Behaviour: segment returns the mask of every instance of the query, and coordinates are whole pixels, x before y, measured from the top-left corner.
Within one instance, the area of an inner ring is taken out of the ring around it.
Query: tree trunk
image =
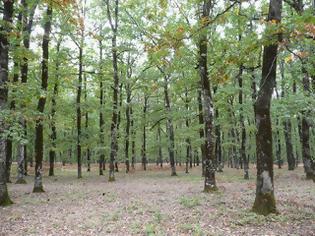
[[[186,141],[186,167],[185,172],[188,173],[189,173],[188,168],[188,164],[190,161],[190,168],[192,168],[192,152],[191,141],[189,137],[187,137],[185,141]],[[188,94],[188,90],[186,87],[185,92],[185,103],[186,113],[187,115],[190,114],[189,111],[189,103]],[[189,130],[189,120],[187,116],[185,122],[187,130]]]
[[[262,69],[262,77],[258,94],[257,99],[254,106],[257,131],[256,135],[257,169],[256,196],[253,207],[253,211],[259,214],[268,215],[268,214],[277,212],[274,194],[273,173],[272,129],[271,124],[270,108],[273,90],[275,86],[278,43],[276,42],[264,47]],[[278,25],[281,19],[282,0],[270,0],[268,20],[270,22],[274,22]],[[270,35],[271,39],[274,39],[280,35],[276,34],[274,35]]]
[[[200,146],[201,154],[202,172],[202,176],[204,176],[205,172],[204,164],[205,158],[205,152],[204,135],[204,128],[200,128],[199,131],[200,138],[202,141],[201,145]],[[199,115],[198,113],[199,124],[200,126],[204,126],[203,111],[202,99],[202,95],[201,88],[200,89],[198,92],[198,109]]]
[[[113,107],[111,127],[111,141],[110,154],[109,177],[109,181],[115,181],[115,175],[114,177],[115,168],[114,164],[117,157],[118,146],[117,142],[118,122],[118,95],[119,85],[117,51],[117,40],[118,18],[118,0],[115,0],[115,2],[114,23],[111,16],[109,0],[106,1],[107,7],[107,14],[110,24],[112,32],[112,60],[114,85],[113,88]]]
[[[136,153],[135,148],[135,132],[136,132],[134,127],[134,123],[133,110],[131,106],[130,107],[130,114],[131,122],[130,120],[131,130],[131,134],[132,138],[131,145],[131,156],[132,154],[131,161],[131,166],[134,171],[135,168],[135,163],[136,159],[135,161],[136,156],[135,158]]]
[[[82,161],[81,154],[82,156],[81,145],[81,122],[82,118],[81,109],[81,100],[82,86],[83,66],[83,51],[82,47],[83,43],[82,43],[79,48],[79,68],[78,83],[77,88],[76,107],[76,116],[77,122],[76,126],[77,130],[77,176],[78,178],[82,178]]]
[[[315,163],[313,159],[312,160],[310,145],[310,130],[309,115],[309,111],[303,112],[302,123],[301,135],[302,147],[302,154],[304,166],[304,170],[306,174],[306,179],[310,179],[314,181],[315,183]],[[310,79],[307,72],[306,68],[302,64],[302,72],[304,76],[303,79],[303,88],[306,95],[307,96],[309,96],[310,92]]]
[[[52,146],[49,152],[49,161],[50,165],[49,170],[49,176],[54,176],[54,165],[56,157],[56,141],[57,137],[56,118],[55,119],[56,111],[56,100],[58,95],[59,75],[59,69],[60,65],[59,56],[61,40],[60,38],[57,43],[57,48],[56,46],[57,54],[55,69],[55,78],[53,92],[52,98],[51,113],[51,133],[50,137]]]
[[[202,87],[204,115],[205,133],[205,161],[204,159],[205,172],[204,191],[207,192],[216,191],[217,189],[215,177],[216,163],[214,149],[214,137],[212,133],[213,131],[213,106],[209,79],[208,64],[207,55],[208,57],[208,43],[207,30],[205,29],[200,33],[198,45],[199,53],[198,51],[199,67],[199,72],[201,80]],[[202,24],[208,24],[210,21],[210,12],[212,5],[212,1],[208,0],[204,0],[202,8],[202,13],[200,19]],[[206,21],[208,23],[202,23]]]
[[[222,153],[221,138],[221,134],[220,125],[218,124],[216,124],[215,127],[216,142],[215,143],[215,152],[216,160],[218,164],[218,172],[223,172],[223,166]],[[215,117],[218,121],[219,116],[219,112],[217,108],[215,111]]]
[[[87,138],[89,138],[89,134],[88,130],[89,126],[89,114],[87,110],[85,113],[85,132],[87,136]],[[89,143],[88,141],[86,153],[87,167],[87,172],[91,171],[90,170],[90,150]],[[83,76],[84,80],[84,100],[86,107],[87,105],[87,92],[88,94],[87,87],[87,76],[85,75]]]
[[[126,131],[125,142],[125,157],[126,173],[128,173],[130,168],[129,159],[129,143],[130,125],[130,112],[131,94],[130,85],[127,81],[126,90],[127,97],[126,100],[126,112],[125,110],[126,118],[126,126],[125,133]],[[128,78],[130,78],[129,75]]]
[[[169,156],[171,168],[171,176],[177,176],[176,172],[175,161],[175,154],[174,156],[175,149],[174,130],[171,111],[170,98],[168,92],[168,83],[169,77],[166,75],[164,75],[164,91],[165,105],[167,116],[167,126],[169,142],[169,149],[168,147],[169,152]]]
[[[159,148],[158,146],[159,152],[159,162],[161,169],[163,166],[163,157],[162,150],[161,135],[161,126],[159,121],[158,128],[158,140]]]
[[[5,27],[4,29],[3,24],[0,28],[0,112],[7,108],[6,107],[8,92],[6,83],[8,82],[8,73],[9,55],[8,57],[9,51],[9,43],[8,36],[11,30],[11,27]],[[6,167],[6,159],[5,161],[7,151],[6,150],[6,140],[2,136],[3,132],[7,129],[3,119],[0,117],[0,206],[4,206],[12,204],[12,202],[9,197],[6,182],[7,182]],[[13,12],[14,8],[14,0],[3,1],[3,22],[9,25],[12,23]]]
[[[122,99],[123,99],[122,93],[123,89],[123,83],[120,83],[119,88],[119,101],[118,110],[117,127],[117,153],[118,155],[118,150],[119,146],[118,143],[120,139],[120,132],[121,116]],[[119,165],[118,165],[119,163],[118,156],[116,156],[115,165],[115,172],[119,172]],[[122,72],[121,73],[122,75]]]
[[[295,163],[295,159],[293,151],[292,138],[292,131],[291,120],[287,118],[284,122],[284,132],[285,136],[286,150],[287,154],[288,170],[294,170],[296,165]]]
[[[44,192],[42,181],[42,163],[44,151],[43,144],[43,131],[44,127],[43,122],[44,119],[43,114],[45,106],[46,101],[46,97],[48,82],[48,70],[49,48],[49,44],[51,27],[52,15],[52,7],[48,4],[46,14],[46,20],[44,26],[44,33],[42,47],[43,51],[42,66],[42,74],[41,95],[39,99],[37,109],[41,114],[36,120],[35,135],[35,180],[34,185],[33,192]]]
[[[144,98],[143,115],[143,142],[141,150],[142,160],[142,165],[144,170],[146,170],[147,159],[146,154],[146,115],[148,103],[148,97],[145,93]]]
[[[239,69],[238,80],[239,90],[239,94],[240,114],[240,119],[241,133],[241,137],[240,156],[241,161],[242,159],[244,170],[244,179],[249,179],[249,166],[247,157],[246,152],[246,132],[244,120],[243,112],[243,77],[242,79],[243,72],[243,68],[242,65]]]
[[[13,87],[11,91],[12,96],[10,104],[10,110],[15,111],[16,107],[16,91],[15,87],[17,87],[17,84],[19,80],[19,57],[13,54]],[[12,161],[13,153],[12,145],[13,141],[11,136],[9,134],[7,141],[6,157],[7,169],[7,182],[11,182],[10,177]],[[20,148],[18,144],[18,148],[17,152],[18,154],[17,159],[19,163],[17,171],[18,171],[18,178],[16,184],[20,183],[23,184],[27,182],[24,179],[24,154],[20,152]],[[19,10],[19,12],[16,23],[16,35],[14,47],[18,51],[20,46],[21,30],[21,26],[23,14],[23,10]],[[21,4],[23,4],[23,0],[21,2]],[[20,121],[18,122],[22,125]],[[22,156],[19,154],[23,154]]]
[[[38,0],[35,1],[29,10],[28,1],[24,0],[23,1],[22,3],[23,7],[23,11],[24,11],[22,19],[23,27],[23,45],[25,50],[28,51],[30,47],[30,36],[32,31],[34,15],[35,15],[35,11],[39,2]],[[27,83],[28,73],[28,58],[29,57],[25,56],[22,59],[21,66],[20,71],[21,69],[21,80],[22,84],[26,84]],[[23,145],[24,149],[23,154],[24,152],[24,162],[25,168],[24,166],[25,175],[27,175],[27,163],[28,159],[27,150],[27,145],[25,142]],[[23,122],[24,136],[27,137],[27,123],[25,119]],[[30,160],[31,167],[33,167],[33,162],[32,164],[33,157],[31,157]],[[22,107],[26,106],[22,103]]]
[[[99,118],[99,126],[100,134],[99,132],[100,145],[101,147],[100,148],[101,152],[99,158],[99,175],[103,175],[103,167],[105,159],[104,148],[105,148],[104,139],[104,127],[105,123],[104,118],[104,93],[103,78],[104,77],[100,76],[100,99]],[[103,53],[103,45],[101,39],[99,42],[99,63],[100,73],[102,73]]]

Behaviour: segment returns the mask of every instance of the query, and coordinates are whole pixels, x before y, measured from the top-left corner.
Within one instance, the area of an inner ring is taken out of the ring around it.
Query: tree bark
[[[304,168],[304,170],[306,174],[306,179],[310,179],[314,181],[315,183],[315,161],[312,159],[310,145],[310,130],[309,115],[309,111],[305,111],[303,112],[302,121],[301,136],[302,148],[302,153]],[[307,72],[306,68],[302,64],[302,72],[304,76],[303,79],[303,88],[306,95],[307,96],[309,96],[310,92],[310,79]]]
[[[201,138],[202,142],[200,146],[201,154],[202,171],[202,175],[203,177],[205,173],[204,169],[205,153],[204,135],[204,127],[203,129],[204,124],[203,113],[202,96],[201,87],[198,91],[198,113],[199,125],[202,126],[199,130],[200,140]]]
[[[41,95],[39,99],[37,109],[41,114],[36,120],[35,133],[35,180],[34,185],[33,192],[44,192],[42,181],[42,164],[44,151],[43,138],[43,131],[44,127],[43,123],[44,119],[43,114],[45,108],[47,88],[48,84],[48,70],[49,48],[49,44],[51,27],[52,15],[52,8],[49,4],[47,7],[45,19],[44,30],[43,40],[42,47],[43,52],[42,65],[42,74],[41,78],[42,82],[41,87]]]
[[[146,154],[146,115],[148,103],[148,95],[145,94],[144,97],[143,115],[143,137],[142,141],[143,141],[141,150],[142,160],[142,165],[144,170],[146,170],[147,159]]]
[[[103,167],[105,159],[104,148],[105,148],[104,139],[104,127],[105,123],[104,118],[104,92],[103,79],[104,78],[100,77],[100,101],[99,120],[99,126],[100,132],[99,136],[101,149],[100,148],[101,151],[99,159],[99,175],[103,175]],[[99,42],[99,58],[100,60],[99,65],[100,69],[100,73],[102,73],[102,69],[103,53],[103,45],[101,39]]]
[[[91,171],[90,170],[90,157],[91,159],[90,152],[90,146],[88,142],[87,147],[86,153],[87,167],[87,172]],[[87,86],[87,77],[88,76],[84,75],[84,101],[87,107],[87,102],[88,98],[87,93],[88,95]],[[87,138],[89,138],[89,134],[88,130],[89,126],[89,114],[87,110],[85,113],[85,132],[87,136]]]
[[[83,51],[82,47],[82,43],[79,48],[79,68],[78,83],[77,88],[76,107],[76,118],[77,122],[76,126],[77,130],[77,176],[78,178],[82,178],[82,159],[81,154],[82,156],[81,145],[81,126],[82,126],[81,122],[82,118],[81,105],[82,84],[83,64]]]
[[[133,110],[132,106],[130,106],[130,114],[131,122],[130,120],[131,132],[132,139],[131,144],[131,166],[134,171],[135,167],[136,157],[135,154],[136,156],[135,143],[135,138],[136,132],[134,127],[134,123]]]
[[[185,141],[186,143],[186,167],[185,172],[188,173],[189,173],[188,168],[188,164],[190,164],[190,168],[192,168],[192,152],[191,141],[189,137],[187,137]],[[189,89],[185,88],[185,103],[186,113],[188,116],[189,112],[189,103],[188,94],[188,90]],[[189,121],[188,117],[186,117],[185,122],[187,130],[189,130]]]
[[[130,169],[129,154],[129,144],[130,124],[130,111],[131,97],[131,93],[130,86],[129,82],[127,82],[126,89],[127,98],[126,99],[126,112],[125,110],[126,118],[126,126],[125,133],[126,131],[125,142],[125,157],[126,173],[128,173]],[[128,78],[130,79],[129,75]]]
[[[6,109],[7,98],[8,94],[7,85],[8,80],[9,48],[9,43],[8,36],[11,31],[11,27],[14,8],[14,0],[3,1],[3,21],[8,25],[5,28],[3,23],[0,29],[0,112]],[[7,128],[3,120],[0,116],[0,206],[4,206],[9,205],[13,203],[10,198],[8,193],[7,186],[6,181],[7,183],[6,166],[6,140],[2,135]]]
[[[205,29],[201,33],[199,37],[198,47],[199,51],[198,53],[199,65],[199,72],[201,80],[202,88],[204,114],[205,134],[205,161],[204,159],[205,172],[204,191],[207,192],[216,191],[217,189],[215,177],[216,163],[214,149],[213,123],[213,104],[211,94],[210,84],[209,80],[208,63],[207,57],[208,55],[208,43],[207,30]],[[203,0],[202,13],[200,18],[201,24],[206,24],[210,23],[210,11],[212,7],[212,0]],[[207,23],[203,23],[203,21],[207,22]]]
[[[273,90],[275,86],[278,42],[275,42],[264,47],[263,54],[262,73],[262,77],[258,94],[254,107],[257,130],[256,136],[257,168],[256,197],[253,207],[253,211],[259,214],[268,215],[268,214],[277,212],[274,194],[273,171],[272,131],[270,109]],[[269,22],[274,22],[278,25],[281,20],[282,0],[270,0],[268,19]],[[278,33],[270,36],[273,41],[279,36]]]
[[[158,146],[159,151],[158,149],[159,155],[159,162],[161,169],[163,166],[163,158],[162,149],[161,134],[161,126],[159,121],[158,128],[158,140],[159,148]]]
[[[109,177],[109,181],[115,181],[115,175],[114,177],[115,168],[114,164],[117,157],[118,145],[117,141],[118,131],[118,94],[119,86],[118,67],[117,44],[118,17],[118,8],[119,10],[118,0],[115,0],[114,22],[111,16],[110,5],[109,0],[106,1],[107,7],[107,14],[110,24],[112,32],[112,60],[114,85],[113,88],[113,107],[111,127],[111,141],[110,154]]]
[[[56,157],[56,141],[57,137],[56,118],[55,119],[56,111],[56,104],[57,106],[56,100],[58,95],[59,77],[59,69],[60,65],[59,56],[61,40],[60,38],[57,43],[56,52],[57,50],[57,55],[55,67],[55,78],[53,91],[51,109],[51,133],[50,137],[52,146],[49,152],[49,161],[50,165],[49,170],[49,176],[54,176],[54,165]]]
[[[165,107],[167,115],[167,126],[169,142],[169,146],[168,150],[169,152],[169,156],[171,168],[171,176],[177,176],[175,164],[175,157],[174,153],[175,151],[175,147],[174,128],[172,119],[170,99],[168,91],[168,85],[169,77],[168,76],[164,74],[164,89]]]
[[[30,38],[32,30],[35,11],[40,0],[36,0],[29,9],[28,1],[24,0],[23,1],[23,9],[24,11],[22,19],[23,27],[23,45],[25,50],[28,51],[30,47]],[[21,80],[22,84],[26,84],[27,83],[28,73],[28,58],[29,57],[25,56],[22,59],[21,66],[20,71],[21,69]],[[27,143],[23,144],[24,152],[23,150],[24,156],[24,162],[25,168],[24,166],[25,175],[27,175],[27,163],[28,159],[27,150]],[[23,122],[24,136],[27,137],[27,123],[25,119]],[[33,157],[31,157],[30,160],[31,167],[33,167],[32,163]],[[22,108],[26,105],[22,104]]]
[[[13,54],[13,87],[11,91],[12,97],[10,103],[10,110],[15,111],[16,107],[16,89],[19,79],[19,57]],[[6,157],[7,169],[7,182],[11,182],[10,177],[13,153],[12,147],[14,146],[12,145],[13,141],[12,138],[9,134],[7,141]],[[25,179],[24,178],[24,154],[20,152],[20,144],[18,144],[17,156],[18,166],[18,177],[16,182],[17,184],[21,183],[22,184],[26,183]],[[19,50],[20,46],[20,42],[22,27],[21,29],[22,24],[23,10],[19,10],[19,12],[16,23],[16,34],[17,32],[14,45],[15,49],[15,50]],[[24,124],[21,122],[21,117],[19,118],[19,122],[22,126]],[[23,0],[21,2],[21,4],[23,4]]]
[[[243,106],[243,77],[242,79],[243,72],[243,68],[242,65],[239,69],[238,79],[239,91],[239,96],[240,112],[240,116],[241,136],[240,156],[240,160],[241,159],[243,163],[244,175],[244,179],[249,179],[249,166],[247,157],[246,152],[246,130],[244,120],[243,111],[244,113]]]

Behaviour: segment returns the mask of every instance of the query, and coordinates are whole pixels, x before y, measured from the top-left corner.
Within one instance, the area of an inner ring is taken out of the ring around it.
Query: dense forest
[[[20,201],[10,190],[18,191],[20,184],[33,184],[32,193],[44,193],[51,182],[49,178],[63,177],[59,169],[72,167],[71,175],[81,179],[89,178],[88,173],[95,172],[106,185],[119,184],[119,177],[130,179],[138,172],[144,173],[142,179],[151,172],[168,173],[170,181],[194,174],[203,178],[203,192],[211,195],[221,191],[220,176],[231,171],[244,182],[254,180],[256,192],[251,195],[250,210],[260,215],[278,213],[274,170],[289,175],[303,168],[302,184],[314,189],[315,171],[315,0],[154,0],[150,1],[128,0],[1,0],[0,8],[0,206],[7,206]],[[315,211],[314,198],[312,204]]]

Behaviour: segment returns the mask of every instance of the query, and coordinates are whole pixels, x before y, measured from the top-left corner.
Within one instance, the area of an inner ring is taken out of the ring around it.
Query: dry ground
[[[0,208],[0,235],[92,235],[229,235],[295,235],[308,236],[315,235],[315,183],[305,180],[302,166],[292,173],[284,169],[275,171],[275,182],[277,205],[280,215],[258,216],[250,211],[255,195],[255,186],[254,169],[251,170],[251,179],[246,181],[242,179],[242,170],[238,170],[226,168],[223,173],[217,173],[217,180],[219,188],[218,193],[211,194],[203,193],[203,180],[200,176],[200,168],[194,168],[188,176],[178,167],[178,177],[171,177],[169,168],[158,170],[151,166],[148,171],[137,171],[127,175],[121,170],[116,176],[116,182],[107,182],[107,170],[105,176],[97,176],[97,167],[94,166],[91,173],[84,172],[84,178],[77,180],[75,166],[63,168],[59,166],[56,171],[56,177],[44,177],[44,187],[47,192],[40,194],[31,193],[33,184],[33,176],[27,177],[27,185],[9,184],[10,195],[15,204],[5,208]]]

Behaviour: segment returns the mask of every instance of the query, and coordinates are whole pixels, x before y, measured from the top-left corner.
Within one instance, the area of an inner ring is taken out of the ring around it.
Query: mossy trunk
[[[214,128],[213,123],[213,118],[214,114],[213,107],[209,77],[208,64],[207,55],[208,57],[208,49],[207,26],[200,33],[198,44],[198,50],[199,73],[202,87],[203,103],[204,133],[205,131],[205,160],[203,160],[204,166],[204,174],[205,178],[204,185],[204,192],[210,192],[217,190],[215,175],[216,167],[216,159],[214,151],[214,137],[213,132]],[[210,22],[210,11],[213,3],[209,0],[204,1],[200,18],[204,22]],[[200,22],[201,25],[205,23]]]
[[[280,35],[270,35],[271,39],[276,40],[275,44],[264,46],[262,68],[262,78],[260,83],[260,87],[254,107],[256,124],[257,129],[256,138],[257,166],[256,195],[255,201],[253,207],[253,211],[259,214],[267,215],[271,213],[276,213],[276,203],[274,195],[273,168],[273,154],[272,131],[270,109],[272,96],[276,81],[277,55],[278,48],[277,37]],[[270,0],[268,20],[279,24],[281,19],[282,0]]]

